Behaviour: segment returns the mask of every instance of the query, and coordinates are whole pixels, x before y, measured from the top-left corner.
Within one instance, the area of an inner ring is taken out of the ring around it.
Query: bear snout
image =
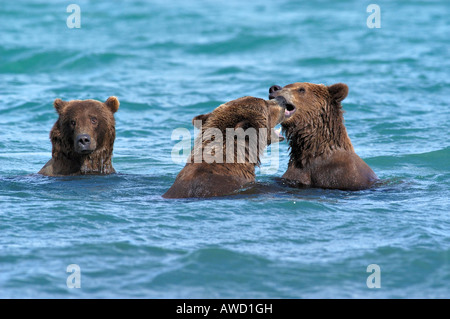
[[[284,96],[280,95],[279,95],[275,97],[275,99],[280,106],[284,108],[284,112],[285,118],[286,119],[290,118],[295,112],[296,111],[296,107],[292,104],[288,102]]]
[[[281,107],[286,108],[287,102],[286,98],[282,96],[278,96],[274,97],[274,98]]]
[[[89,134],[78,134],[75,139],[75,149],[77,153],[84,154],[90,153],[94,150],[91,149],[91,138]]]
[[[269,88],[269,99],[273,99],[277,96],[276,92],[281,90],[282,89],[281,87],[277,85],[274,85]]]

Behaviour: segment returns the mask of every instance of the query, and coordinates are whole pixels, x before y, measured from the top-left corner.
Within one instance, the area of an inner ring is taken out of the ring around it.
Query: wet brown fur
[[[63,101],[57,98],[54,102],[54,106],[57,111],[59,116],[50,133],[50,139],[52,143],[52,158],[38,173],[43,175],[50,176],[78,175],[93,174],[110,174],[115,172],[111,161],[115,136],[115,124],[114,113],[119,109],[119,102],[116,97],[110,97],[105,103],[94,100],[81,100]],[[74,145],[75,136],[80,133],[85,134],[89,134],[92,140],[93,151],[88,154],[81,154],[76,151]],[[97,123],[92,123],[94,118]],[[72,124],[74,120],[75,125]]]
[[[345,127],[341,102],[348,95],[348,86],[342,83],[329,86],[306,83],[295,83],[286,86],[280,90],[276,91],[272,96],[282,96],[289,103],[296,107],[296,113],[289,119],[281,124],[289,142],[290,150],[290,158],[288,168],[282,177],[294,185],[347,190],[357,190],[369,188],[378,178],[372,170],[355,152]]]
[[[260,140],[258,135],[259,150],[264,150],[265,146],[271,142],[271,131],[273,127],[284,119],[284,108],[278,105],[277,101],[269,101],[252,97],[244,97],[221,105],[210,113],[197,116],[193,119],[194,125],[201,123],[201,134],[197,137],[196,144],[191,152],[188,162],[178,175],[173,185],[162,197],[167,198],[210,197],[228,195],[239,189],[246,184],[255,181],[255,165],[259,165],[259,151],[255,162],[249,158],[249,145],[245,144],[245,160],[242,164],[237,162],[237,139],[233,138],[234,148],[233,161],[226,162],[226,128],[242,128],[244,131],[253,127],[257,133],[260,128],[266,128],[269,132],[266,140]],[[223,143],[222,148],[223,162],[219,163],[215,161],[211,163],[206,162],[205,158],[201,157],[201,163],[195,163],[196,156],[204,154],[205,150],[215,138],[205,138],[206,131],[212,128],[217,128],[223,136]]]

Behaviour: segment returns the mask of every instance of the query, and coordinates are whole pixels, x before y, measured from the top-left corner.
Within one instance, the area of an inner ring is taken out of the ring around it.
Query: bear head
[[[204,150],[207,150],[211,148],[220,149],[219,152],[213,151],[214,159],[206,162],[223,163],[223,155],[227,155],[226,163],[252,163],[257,165],[260,163],[259,157],[266,146],[273,142],[277,142],[282,139],[273,129],[278,124],[285,120],[285,108],[279,104],[277,100],[270,101],[248,96],[222,104],[211,112],[194,117],[193,122],[194,126],[201,128],[200,141],[196,142],[197,148],[194,148],[194,154],[204,154]],[[241,150],[238,156],[237,150]]]
[[[329,150],[340,148],[352,150],[353,148],[349,139],[344,125],[343,114],[341,103],[346,97],[348,93],[348,86],[343,83],[339,83],[328,86],[322,84],[304,83],[298,82],[281,87],[277,85],[272,86],[269,90],[269,99],[275,99],[288,110],[294,108],[297,110],[294,115],[282,123],[283,129],[290,144],[291,152],[291,160],[299,161],[298,166],[301,167],[315,157],[319,156]]]
[[[114,113],[119,109],[119,102],[117,98],[113,96],[107,99],[105,103],[94,100],[78,100],[64,101],[60,99],[55,99],[54,106],[58,113],[59,117],[52,130],[50,136],[53,146],[53,156],[61,153],[70,158],[86,156],[98,150],[102,150],[106,149],[112,152],[113,145],[115,138],[115,124]]]
[[[237,129],[241,128],[245,130],[249,128],[260,129],[265,129],[272,130],[278,124],[285,120],[285,118],[290,116],[293,112],[286,114],[284,105],[280,105],[277,100],[273,101],[268,101],[261,99],[247,96],[222,104],[210,113],[199,115],[193,118],[192,123],[198,128],[206,129],[211,128],[216,128],[221,131],[224,136],[227,128]],[[272,134],[267,134],[267,142],[270,143]]]
[[[305,117],[305,113],[312,114],[320,114],[326,112],[332,112],[334,108],[341,108],[340,102],[345,99],[348,93],[348,86],[343,83],[338,83],[330,86],[326,86],[321,84],[305,83],[295,83],[284,86],[283,88],[277,85],[272,86],[269,90],[269,99],[277,99],[280,104],[284,104],[287,110],[294,108],[299,109],[299,112],[289,120],[294,121]]]

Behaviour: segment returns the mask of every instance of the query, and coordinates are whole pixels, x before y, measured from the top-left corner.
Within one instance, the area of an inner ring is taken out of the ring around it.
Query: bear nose
[[[274,99],[276,96],[275,92],[280,90],[282,89],[281,87],[277,85],[274,85],[269,88],[269,99]]]
[[[78,134],[76,138],[76,142],[79,146],[86,147],[90,145],[91,141],[91,137],[87,134]]]

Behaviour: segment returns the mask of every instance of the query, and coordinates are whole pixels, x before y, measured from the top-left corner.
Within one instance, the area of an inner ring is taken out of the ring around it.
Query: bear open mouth
[[[285,118],[289,118],[290,117],[294,114],[296,110],[295,106],[289,103],[286,103],[285,106]]]
[[[295,106],[287,101],[285,97],[278,95],[280,96],[278,96],[274,98],[278,103],[281,106],[285,108],[285,117],[286,119],[292,116],[293,113],[295,112],[296,108]]]

